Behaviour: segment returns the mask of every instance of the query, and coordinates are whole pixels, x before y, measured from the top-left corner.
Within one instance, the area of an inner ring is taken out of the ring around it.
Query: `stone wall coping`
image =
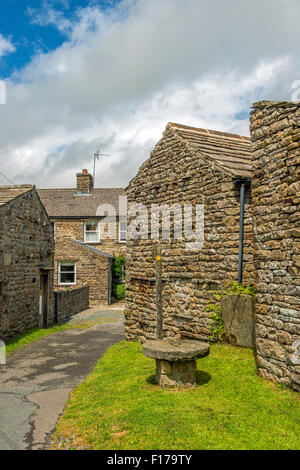
[[[265,100],[261,101],[255,102],[252,104],[252,108],[257,108],[276,107],[300,107],[300,102],[279,101],[272,101]],[[250,115],[251,114],[255,113],[255,109],[254,109],[250,111]]]
[[[89,289],[89,287],[87,284],[86,286],[76,287],[78,288],[74,287],[75,288],[71,287],[67,289],[61,290],[54,290],[54,293],[57,294],[65,294],[71,292],[78,291],[86,289]]]

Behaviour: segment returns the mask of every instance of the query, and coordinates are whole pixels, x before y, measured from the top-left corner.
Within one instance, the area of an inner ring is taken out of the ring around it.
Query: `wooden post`
[[[157,339],[163,339],[163,321],[162,298],[162,276],[161,253],[161,247],[157,243],[154,249],[155,265],[155,276],[156,298],[156,335]]]

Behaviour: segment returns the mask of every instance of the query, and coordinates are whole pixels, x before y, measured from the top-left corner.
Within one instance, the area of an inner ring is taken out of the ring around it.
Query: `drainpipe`
[[[240,205],[239,240],[239,247],[238,270],[238,283],[242,285],[243,271],[243,256],[244,234],[244,216],[245,194],[246,186],[250,186],[251,183],[249,179],[235,179],[234,182],[236,186],[240,188]]]
[[[54,292],[55,306],[55,323],[58,324],[58,297],[57,292]]]

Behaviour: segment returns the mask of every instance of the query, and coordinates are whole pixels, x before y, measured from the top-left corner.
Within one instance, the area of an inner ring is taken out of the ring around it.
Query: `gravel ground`
[[[104,310],[96,308],[93,308],[77,314],[72,317],[67,323],[82,323],[99,320],[103,321],[107,320],[108,322],[115,321],[122,321],[124,318],[123,312],[123,308],[117,309],[109,309]]]

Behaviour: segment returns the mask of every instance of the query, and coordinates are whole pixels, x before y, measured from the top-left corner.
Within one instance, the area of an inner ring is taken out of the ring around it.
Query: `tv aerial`
[[[94,155],[94,160],[93,177],[93,181],[95,184],[95,174],[96,164],[96,160],[100,160],[100,157],[105,157],[110,156],[112,155],[106,154],[101,153],[98,149]]]

